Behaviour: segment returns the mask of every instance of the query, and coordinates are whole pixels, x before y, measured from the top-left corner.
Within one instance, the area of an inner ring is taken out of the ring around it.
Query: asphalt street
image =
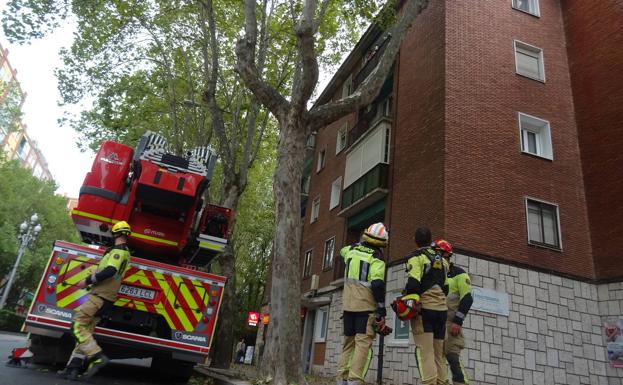
[[[0,385],[75,385],[88,382],[71,381],[60,378],[55,374],[58,368],[32,365],[20,368],[10,367],[5,364],[13,348],[25,346],[27,336],[19,334],[0,333]],[[150,359],[145,360],[114,360],[94,377],[88,381],[89,384],[108,385],[135,385],[170,384],[170,382],[157,378],[149,369]]]

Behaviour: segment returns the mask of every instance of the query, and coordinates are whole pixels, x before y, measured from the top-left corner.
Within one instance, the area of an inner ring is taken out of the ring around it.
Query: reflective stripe
[[[457,317],[461,319],[464,319],[465,318],[465,314],[461,313],[463,312],[457,311],[455,315]]]
[[[371,283],[369,282],[360,281],[360,280],[352,278],[346,278],[345,281],[345,283],[358,284],[369,288],[371,287]]]
[[[362,260],[360,263],[360,280],[366,282],[368,281],[368,273],[370,265],[368,262]]]
[[[152,241],[165,244],[167,245],[176,246],[178,245],[178,242],[176,242],[151,236],[146,235],[133,232],[130,235],[136,238],[149,240]]]
[[[99,220],[105,222],[114,223],[118,222],[117,220],[113,220],[113,219],[85,212],[74,209],[71,212],[72,215],[77,215],[93,219]]]

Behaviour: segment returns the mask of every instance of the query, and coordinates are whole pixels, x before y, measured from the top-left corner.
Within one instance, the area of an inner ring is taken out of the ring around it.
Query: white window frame
[[[557,251],[563,251],[561,228],[560,221],[560,211],[559,206],[555,203],[532,197],[527,196],[524,200],[525,206],[526,223],[527,237],[528,244],[549,249]],[[556,216],[556,226],[558,242],[558,246],[540,242],[534,241],[531,239],[530,232],[529,212],[528,205],[529,201],[540,203],[552,206],[555,208]]]
[[[326,149],[323,149],[318,152],[317,164],[317,168],[316,172],[318,173],[319,172],[325,167],[326,161]]]
[[[313,249],[310,249],[305,252],[304,256],[303,273],[303,278],[306,278],[311,277],[312,268],[311,267],[312,265]]]
[[[540,9],[539,0],[527,0],[532,2],[534,7],[534,12],[532,12],[522,9],[518,6],[516,4],[516,0],[511,0],[511,2],[512,8],[525,13],[538,17],[540,17]]]
[[[312,203],[312,207],[310,215],[310,223],[315,223],[318,219],[319,214],[320,210],[320,197],[318,196],[313,199]]]
[[[322,271],[331,269],[333,266],[334,261],[335,257],[335,236],[333,236],[325,241],[324,245],[323,260],[323,264],[322,268],[324,270]],[[328,244],[332,247],[330,260],[328,262],[327,260]]]
[[[399,345],[401,346],[410,344],[410,338],[411,332],[410,321],[403,321],[399,320],[395,312],[388,308],[386,320],[386,324],[391,327],[393,330],[388,340],[388,343],[394,345]],[[396,322],[401,322],[407,325],[408,332],[406,338],[397,338],[396,333],[398,329],[396,326]],[[400,291],[393,292],[387,292],[386,304],[390,304],[395,298],[402,295]]]
[[[328,307],[324,307],[326,308],[321,308],[317,309],[315,314],[314,331],[314,343],[321,343],[326,342],[326,338],[329,320],[329,311]],[[323,320],[326,321],[323,326]]]
[[[336,141],[336,155],[343,151],[346,147],[348,138],[347,137],[348,127],[348,123],[344,123],[338,130],[337,132]],[[342,141],[341,139],[343,135],[344,140]]]
[[[546,79],[545,74],[543,49],[530,44],[525,43],[521,41],[515,39],[513,42],[515,59],[516,73],[521,76],[522,76],[541,82],[545,83]],[[539,72],[541,76],[541,78],[533,76],[532,74],[524,73],[520,72],[517,58],[518,50],[523,51],[523,55],[529,55],[530,53],[538,55]]]
[[[332,182],[331,188],[330,203],[329,210],[332,210],[334,208],[339,206],[341,198],[342,186],[342,176],[341,176]]]
[[[553,160],[553,149],[551,135],[551,129],[549,121],[524,113],[518,112],[517,116],[520,139],[520,148],[521,152],[550,160]],[[536,153],[530,152],[527,143],[527,132],[531,132],[535,134],[537,138],[536,143]]]

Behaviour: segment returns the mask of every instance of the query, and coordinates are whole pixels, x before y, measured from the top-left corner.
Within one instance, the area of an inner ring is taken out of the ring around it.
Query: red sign
[[[269,323],[269,316],[268,314],[264,314],[262,317],[262,322],[265,326],[266,325]]]
[[[251,326],[257,326],[260,318],[260,314],[257,312],[248,312],[248,325]]]

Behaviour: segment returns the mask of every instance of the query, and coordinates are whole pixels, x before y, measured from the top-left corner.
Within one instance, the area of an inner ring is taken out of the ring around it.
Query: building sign
[[[623,368],[623,319],[621,319],[616,322],[612,322],[604,324],[604,332],[607,345],[607,353],[610,366],[614,368]]]
[[[265,326],[266,325],[269,323],[269,316],[268,314],[264,314],[262,317],[262,322]]]
[[[260,315],[258,312],[248,312],[248,325],[251,326],[257,326],[259,321]]]
[[[488,289],[476,287],[472,287],[473,304],[471,309],[489,313],[497,314],[507,316],[509,315],[509,298],[508,294],[504,292],[500,292]]]

